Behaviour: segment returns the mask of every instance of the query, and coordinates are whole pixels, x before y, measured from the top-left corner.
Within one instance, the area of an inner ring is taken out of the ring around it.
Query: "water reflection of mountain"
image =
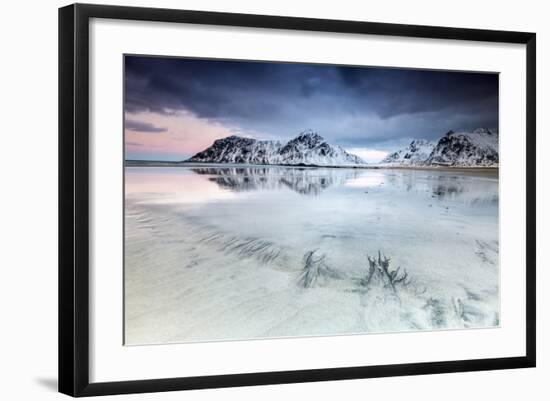
[[[453,183],[447,182],[440,182],[432,186],[432,197],[442,200],[451,200],[466,203],[471,205],[482,204],[498,204],[499,197],[498,192],[498,184],[485,182],[478,180],[461,180]]]
[[[485,176],[476,175],[472,173],[463,172],[459,175],[446,172],[434,172],[411,171],[407,174],[400,172],[391,173],[387,175],[387,183],[393,186],[403,188],[407,191],[424,192],[429,193],[431,197],[439,200],[456,201],[472,205],[479,204],[497,204],[499,198],[498,175],[492,175],[489,173]]]
[[[267,168],[259,167],[226,167],[204,168],[191,168],[193,172],[202,175],[210,175],[209,180],[218,184],[220,187],[237,191],[274,190],[289,189],[303,195],[320,195],[321,192],[334,185],[343,185],[346,181],[357,177],[359,173],[355,170],[328,169],[310,168],[275,168],[271,167]]]

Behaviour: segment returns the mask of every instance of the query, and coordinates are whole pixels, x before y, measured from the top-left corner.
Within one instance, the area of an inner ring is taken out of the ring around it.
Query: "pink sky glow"
[[[163,114],[150,112],[129,113],[125,114],[126,119],[150,124],[155,127],[165,129],[161,132],[141,132],[125,128],[125,148],[127,153],[144,153],[163,154],[177,156],[184,158],[203,150],[212,144],[214,140],[234,134],[230,129],[218,123],[198,118],[189,112],[181,111],[176,111],[172,113]]]

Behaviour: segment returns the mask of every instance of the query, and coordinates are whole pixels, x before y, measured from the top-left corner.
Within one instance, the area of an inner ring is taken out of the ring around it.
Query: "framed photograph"
[[[59,9],[59,391],[74,396],[84,396],[534,367],[535,363],[535,34],[531,33],[194,11],[76,4]]]

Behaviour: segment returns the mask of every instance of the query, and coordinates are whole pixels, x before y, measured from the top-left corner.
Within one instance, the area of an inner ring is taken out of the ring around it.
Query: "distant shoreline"
[[[442,171],[446,170],[457,171],[463,170],[468,171],[498,171],[500,166],[448,166],[444,165],[422,166],[390,165],[344,165],[340,166],[330,165],[294,164],[256,164],[234,163],[221,163],[199,162],[173,161],[158,161],[136,160],[125,160],[124,167],[230,167],[234,168],[245,167],[282,167],[305,168],[319,168],[362,169],[392,169],[415,170],[437,170]]]

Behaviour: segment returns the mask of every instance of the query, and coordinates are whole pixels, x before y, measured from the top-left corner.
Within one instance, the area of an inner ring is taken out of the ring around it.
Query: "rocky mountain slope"
[[[362,159],[345,151],[341,146],[328,144],[323,137],[308,129],[295,138],[285,143],[232,136],[217,140],[208,148],[187,160],[189,162],[230,163],[290,165],[342,166],[366,164]]]
[[[498,167],[499,159],[499,137],[498,133],[485,128],[478,128],[471,132],[458,132],[450,131],[441,138],[435,145],[428,141],[421,139],[414,140],[405,148],[390,154],[381,161],[380,165],[407,166],[439,166],[462,167]]]
[[[498,166],[499,160],[499,134],[484,128],[479,128],[471,132],[456,132],[450,131],[440,139],[430,155],[426,160],[426,164],[432,165],[459,166],[467,167],[482,166]]]
[[[381,163],[384,164],[413,165],[422,165],[430,155],[435,146],[433,143],[424,139],[415,139],[406,147],[390,154],[383,159]]]

